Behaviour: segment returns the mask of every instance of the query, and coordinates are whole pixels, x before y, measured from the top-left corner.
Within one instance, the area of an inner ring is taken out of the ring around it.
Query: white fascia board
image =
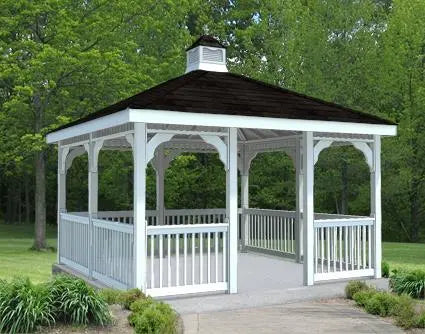
[[[69,138],[82,135],[96,131],[127,123],[129,122],[129,115],[130,113],[129,108],[121,111],[95,119],[82,123],[66,128],[50,133],[45,137],[48,144],[53,143]]]
[[[368,134],[388,136],[395,136],[397,133],[397,125],[392,125],[374,124],[347,122],[326,121],[293,119],[276,118],[252,116],[231,115],[183,112],[162,110],[140,109],[129,109],[129,122],[140,122],[160,124],[193,125],[201,126],[224,127],[249,128],[260,129],[298,131],[328,132],[337,133],[364,134]]]

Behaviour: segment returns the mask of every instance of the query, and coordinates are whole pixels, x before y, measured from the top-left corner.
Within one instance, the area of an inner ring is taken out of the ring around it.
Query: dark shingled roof
[[[215,72],[196,70],[165,82],[131,97],[109,106],[59,128],[54,131],[118,112],[127,108],[140,109],[165,110],[198,113],[268,117],[275,118],[329,121],[365,123],[373,124],[396,125],[393,122],[365,113],[301,94],[240,75],[231,73]]]
[[[227,48],[215,38],[211,36],[207,35],[202,35],[188,48],[185,50],[187,51],[192,49],[198,46],[207,46],[221,48]]]

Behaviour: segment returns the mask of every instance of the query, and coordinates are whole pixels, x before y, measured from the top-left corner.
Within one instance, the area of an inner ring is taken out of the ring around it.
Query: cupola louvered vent
[[[206,47],[203,47],[202,52],[202,59],[205,61],[216,62],[223,63],[224,59],[224,49],[214,49]]]
[[[187,49],[187,62],[186,73],[191,71],[198,70],[203,70],[221,72],[227,72],[226,61],[226,49],[219,41],[214,38],[210,36],[201,36],[191,47]]]

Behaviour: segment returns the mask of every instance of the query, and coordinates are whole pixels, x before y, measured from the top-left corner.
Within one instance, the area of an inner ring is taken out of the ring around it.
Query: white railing
[[[166,226],[147,226],[147,293],[152,296],[162,296],[227,290],[227,284],[228,224],[216,223],[209,224],[176,225]]]
[[[202,224],[224,223],[225,219],[226,209],[171,209],[164,210],[164,225]],[[97,218],[127,224],[133,224],[134,220],[133,211],[102,211],[97,213]],[[159,215],[157,210],[146,210],[146,219],[148,223],[148,226],[154,226],[158,225],[158,217]],[[84,214],[83,212],[78,214]]]
[[[248,215],[247,238],[245,242],[246,247],[255,249],[275,252],[285,254],[295,254],[295,223],[296,213],[292,211],[257,209],[244,209],[243,213]]]
[[[88,275],[89,271],[89,218],[82,215],[76,215],[64,213],[60,213],[60,225],[59,246],[60,262],[65,264],[70,267],[87,275]]]
[[[92,219],[93,227],[93,267],[92,271],[93,277],[115,288],[122,289],[126,289],[132,287],[133,277],[133,226],[126,223],[113,222],[100,219]]]
[[[366,217],[351,218],[317,219],[314,222],[314,280],[318,281],[334,279],[348,278],[370,276],[374,275],[372,259],[372,246],[374,218]]]
[[[165,210],[164,215],[165,220],[164,225],[172,225],[195,224],[217,224],[224,223],[225,221],[226,210],[218,208],[219,209],[178,209],[174,210],[170,209]]]

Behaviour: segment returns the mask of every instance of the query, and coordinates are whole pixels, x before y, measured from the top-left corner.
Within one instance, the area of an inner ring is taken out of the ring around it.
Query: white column
[[[313,136],[313,132],[309,131],[303,133],[302,151],[303,153],[303,191],[303,236],[304,243],[303,245],[304,251],[303,250],[304,285],[313,285],[314,281],[313,253],[314,245],[314,169]]]
[[[373,254],[373,258],[375,273],[375,278],[381,278],[381,266],[382,254],[381,237],[382,239],[381,230],[382,221],[381,202],[381,139],[379,135],[375,135],[373,145],[373,166],[371,174],[371,215],[375,217],[374,233]]]
[[[246,247],[249,236],[249,215],[245,214],[244,211],[249,208],[249,170],[246,170],[241,176],[241,207],[242,211],[241,218],[241,251],[245,251],[245,247]]]
[[[95,147],[96,146],[96,142],[92,140],[92,136],[90,133],[90,140],[88,146],[88,165],[89,169],[88,176],[88,206],[89,228],[89,259],[88,263],[89,277],[92,278],[93,276],[93,267],[94,255],[93,246],[93,223],[92,219],[97,217],[98,207],[98,174],[97,155],[98,153]]]
[[[134,249],[134,263],[133,267],[134,271],[134,286],[140,289],[144,292],[146,291],[146,264],[147,260],[146,233],[146,221],[145,217],[146,201],[146,142],[147,140],[146,123],[134,123],[134,142],[133,147],[134,169],[134,223],[133,227]]]
[[[57,201],[58,199],[57,212],[57,263],[60,263],[60,231],[60,215],[62,212],[66,212],[66,170],[65,163],[64,159],[66,159],[63,154],[63,150],[59,141],[58,148],[58,163],[57,186]]]
[[[165,208],[164,205],[164,186],[165,172],[164,155],[164,151],[162,146],[157,148],[157,153],[155,159],[157,160],[155,164],[156,176],[156,209],[158,212],[158,220],[157,225],[165,225],[164,218],[165,218],[164,213]]]
[[[296,224],[295,233],[296,245],[295,250],[296,256],[296,260],[299,264],[302,262],[303,250],[303,223],[302,219],[303,211],[303,181],[304,175],[303,171],[302,150],[302,138],[297,140],[296,153],[296,215]]]
[[[227,144],[227,157],[228,161],[226,177],[226,209],[229,222],[229,271],[229,293],[237,293],[238,255],[238,185],[237,162],[237,128],[230,128]]]

